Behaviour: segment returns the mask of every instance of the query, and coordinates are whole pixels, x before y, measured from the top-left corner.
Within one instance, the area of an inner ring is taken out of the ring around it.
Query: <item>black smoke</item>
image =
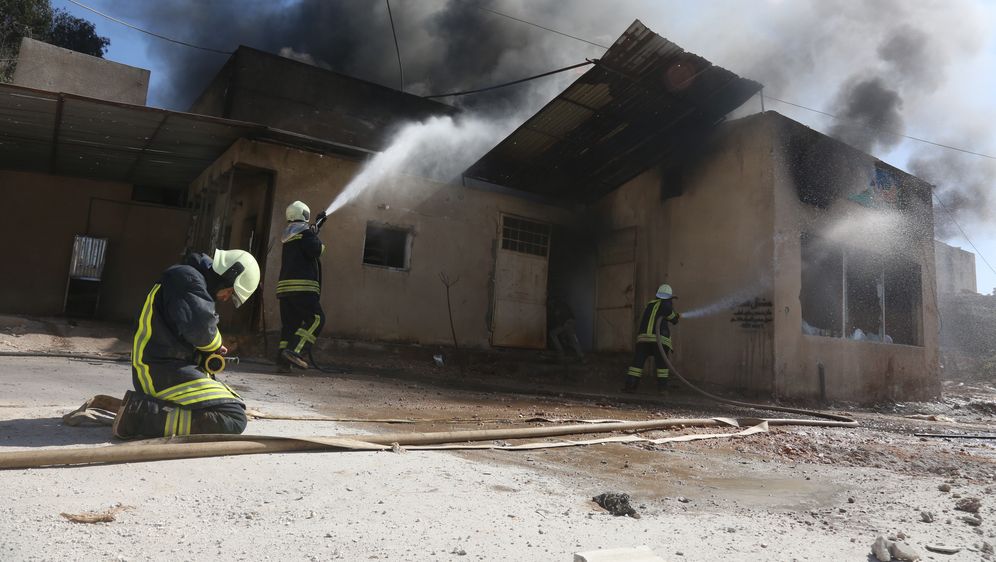
[[[935,185],[935,235],[941,239],[961,238],[960,226],[967,229],[988,228],[996,221],[996,192],[993,187],[993,180],[996,176],[996,161],[981,159],[977,156],[924,150],[916,153],[909,161],[910,171],[915,175]]]
[[[888,149],[900,142],[904,126],[902,111],[902,98],[897,89],[890,87],[880,76],[860,79],[855,79],[844,85],[833,104],[834,111],[839,119],[830,130],[829,134],[866,152],[870,152],[877,147]]]

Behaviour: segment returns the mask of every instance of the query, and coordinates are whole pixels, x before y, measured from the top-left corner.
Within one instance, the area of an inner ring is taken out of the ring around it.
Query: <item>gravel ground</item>
[[[867,560],[877,536],[901,537],[927,560],[986,560],[996,537],[996,456],[991,441],[916,438],[912,432],[993,432],[991,387],[953,387],[941,403],[896,405],[883,411],[851,411],[864,424],[859,430],[789,427],[745,438],[660,445],[609,445],[529,451],[429,451],[278,454],[73,468],[0,471],[0,560],[556,560],[571,561],[573,552],[645,544],[667,560]],[[456,390],[441,384],[377,376],[358,371],[350,375],[287,377],[245,368],[225,375],[254,408],[273,414],[474,419],[458,423],[431,421],[408,425],[271,420],[252,421],[248,433],[303,436],[510,426],[485,420],[519,420],[533,416],[642,419],[662,416],[707,417],[732,413],[687,397],[651,407],[618,402],[611,397],[581,400],[550,396]],[[0,357],[0,451],[109,443],[109,429],[62,427],[59,417],[96,393],[121,395],[131,382],[127,365],[78,360]],[[641,518],[611,516],[590,499],[604,492],[626,492]],[[121,506],[114,521],[94,524],[70,523],[62,515],[104,510]],[[954,508],[967,498],[979,498],[978,527],[961,520],[974,515]],[[961,547],[954,556],[927,552],[928,543]],[[919,414],[943,415],[953,421],[928,421],[904,417]]]

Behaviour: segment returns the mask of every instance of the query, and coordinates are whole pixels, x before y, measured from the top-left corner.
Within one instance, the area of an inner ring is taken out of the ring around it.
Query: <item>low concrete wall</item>
[[[22,39],[12,84],[49,91],[71,93],[111,101],[142,105],[146,104],[150,74],[149,70],[126,65],[62,48],[29,38]]]

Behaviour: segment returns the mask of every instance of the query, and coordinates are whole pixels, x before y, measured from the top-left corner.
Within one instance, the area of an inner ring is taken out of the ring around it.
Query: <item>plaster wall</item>
[[[452,345],[442,273],[459,280],[451,289],[454,327],[461,347],[489,347],[492,282],[500,213],[506,213],[549,223],[569,220],[568,211],[499,193],[434,182],[411,176],[396,176],[331,215],[320,234],[327,249],[322,259],[323,275],[322,303],[328,319],[324,334],[349,339]],[[317,154],[264,143],[240,140],[191,186],[195,193],[217,182],[235,164],[271,171],[275,192],[265,262],[263,299],[266,325],[272,329],[279,326],[278,304],[274,291],[280,270],[280,235],[285,225],[284,208],[296,199],[306,202],[314,215],[325,208],[361,168],[362,162],[330,154]],[[367,265],[362,262],[367,223],[409,229],[412,235],[410,267],[406,270]]]
[[[130,66],[77,52],[32,39],[23,37],[12,82],[15,85],[56,92],[61,92],[138,105],[146,105],[150,74],[149,70]]]
[[[881,210],[867,208],[845,198],[869,188],[869,172],[875,169],[876,161],[873,157],[823,136],[781,116],[770,112],[765,114],[774,147],[789,147],[798,139],[820,138],[819,169],[830,175],[825,183],[838,193],[825,207],[805,203],[800,199],[795,166],[787,150],[774,150],[774,291],[775,395],[786,398],[812,400],[822,398],[862,402],[926,399],[939,395],[937,305],[929,187],[915,177],[896,171],[908,185],[905,202],[898,213],[896,229],[904,233],[894,239],[882,236],[877,226],[887,215]],[[919,345],[904,345],[852,340],[847,338],[804,335],[802,329],[802,241],[803,232],[831,238],[844,247],[866,249],[880,253],[886,260],[894,255],[919,265],[920,285]],[[821,390],[819,364],[824,368],[824,382]],[[925,188],[927,200],[921,200]],[[918,189],[921,196],[912,195]]]
[[[937,272],[937,286],[938,294],[977,293],[977,285],[975,255],[958,247],[954,247],[939,241],[934,241],[935,253],[935,264]]]
[[[676,293],[675,307],[680,313],[708,307],[711,312],[696,318],[684,318],[673,330],[676,368],[697,381],[755,393],[765,393],[771,390],[771,322],[750,322],[750,328],[737,319],[749,314],[763,320],[766,311],[740,306],[746,301],[762,303],[770,299],[772,204],[771,143],[754,119],[725,125],[697,158],[685,165],[680,174],[668,174],[666,181],[656,168],[639,176],[600,201],[600,225],[605,231],[632,225],[637,228],[637,260],[633,325],[660,283],[669,282]],[[682,194],[661,201],[661,192],[679,188]],[[667,184],[680,181],[680,187]]]

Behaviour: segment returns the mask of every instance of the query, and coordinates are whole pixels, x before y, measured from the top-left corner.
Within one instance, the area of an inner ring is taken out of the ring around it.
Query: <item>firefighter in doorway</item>
[[[325,211],[319,214],[314,224],[309,224],[311,210],[302,201],[295,201],[287,207],[285,214],[288,224],[282,235],[283,248],[281,269],[276,291],[280,304],[281,328],[278,356],[278,372],[289,372],[292,365],[306,370],[309,366],[304,357],[315,342],[325,322],[325,316],[320,303],[322,273],[320,259],[326,248],[318,237],[319,231],[326,219]]]
[[[636,342],[633,362],[627,371],[623,392],[630,393],[635,392],[639,384],[645,361],[650,356],[654,356],[658,392],[666,391],[669,372],[657,344],[654,329],[658,318],[663,318],[660,329],[665,352],[670,357],[672,349],[672,344],[668,323],[677,324],[681,316],[673,308],[673,291],[669,284],[661,284],[658,289],[654,299],[648,302],[643,312],[639,326],[640,330]]]
[[[247,425],[244,402],[231,388],[216,379],[205,366],[210,355],[227,353],[219,330],[215,302],[232,300],[237,308],[251,296],[259,284],[260,270],[254,256],[243,250],[216,250],[213,259],[203,254],[189,254],[182,263],[166,269],[148,294],[138,319],[132,351],[132,371],[134,390],[127,392],[112,427],[113,436],[122,439],[212,433],[241,434]]]

